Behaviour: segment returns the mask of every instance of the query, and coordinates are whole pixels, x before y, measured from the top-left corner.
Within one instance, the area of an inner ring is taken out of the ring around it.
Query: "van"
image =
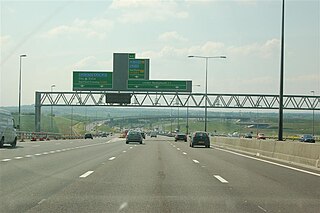
[[[15,122],[11,113],[5,110],[1,109],[0,110],[0,147],[2,148],[4,144],[9,144],[13,147],[16,147],[17,141],[17,135],[16,131]]]

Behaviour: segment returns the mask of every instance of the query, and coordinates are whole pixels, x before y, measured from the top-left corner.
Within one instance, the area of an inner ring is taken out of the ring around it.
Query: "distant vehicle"
[[[9,144],[13,147],[16,147],[17,141],[17,135],[16,131],[15,122],[11,113],[5,110],[0,109],[0,147],[3,147],[4,144]]]
[[[265,133],[258,133],[257,138],[258,139],[260,139],[265,140],[266,138],[264,134]]]
[[[210,139],[208,133],[204,132],[196,131],[198,132],[193,133],[192,137],[190,141],[190,147],[194,147],[196,145],[203,145],[207,148],[210,148]]]
[[[299,140],[301,142],[315,143],[315,140],[313,136],[309,134],[306,134],[302,136],[301,137]]]
[[[175,140],[177,143],[178,140],[182,140],[186,142],[187,142],[187,135],[183,133],[177,133],[175,136]]]
[[[138,131],[131,130],[127,133],[126,140],[126,144],[130,143],[131,142],[140,142],[138,143],[142,144],[143,138],[140,132]]]
[[[151,132],[150,135],[151,139],[153,137],[157,137],[157,133],[155,132]]]
[[[107,137],[109,134],[105,132],[101,134],[101,137]]]
[[[244,136],[244,138],[252,138],[252,134],[250,133],[246,133]]]
[[[93,139],[93,135],[90,133],[86,133],[85,135],[85,139],[89,138]]]

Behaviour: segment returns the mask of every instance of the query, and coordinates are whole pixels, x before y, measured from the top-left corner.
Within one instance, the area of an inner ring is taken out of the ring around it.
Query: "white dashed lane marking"
[[[193,159],[193,162],[198,164],[201,163],[197,160]]]
[[[187,153],[185,152],[182,153],[185,155],[187,155]]]
[[[213,176],[217,179],[222,183],[228,183],[228,181],[223,178],[222,177],[218,175],[215,175]]]
[[[80,178],[85,178],[92,174],[94,171],[89,171],[85,173],[82,175],[78,177]]]
[[[14,158],[14,159],[18,159],[17,160],[24,158],[19,156]]]
[[[4,162],[7,162],[11,160],[12,159],[4,159],[0,161]]]
[[[112,157],[108,159],[111,161],[113,160],[117,157]]]

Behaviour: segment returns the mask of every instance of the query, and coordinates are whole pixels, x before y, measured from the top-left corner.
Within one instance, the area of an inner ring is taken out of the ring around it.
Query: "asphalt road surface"
[[[68,141],[29,142],[19,143],[15,150],[8,147],[0,149],[0,212],[134,212],[282,212],[320,212],[320,172],[298,170],[240,155],[217,148],[190,148],[186,142],[174,142],[173,138],[163,137],[152,138],[148,137],[142,145],[133,143],[125,144],[125,139],[109,138],[83,139]]]

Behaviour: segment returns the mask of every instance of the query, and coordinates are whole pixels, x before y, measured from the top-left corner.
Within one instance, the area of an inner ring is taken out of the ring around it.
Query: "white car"
[[[9,144],[13,147],[16,147],[17,140],[17,136],[14,119],[13,118],[10,112],[0,109],[0,147],[3,147],[4,144]]]

